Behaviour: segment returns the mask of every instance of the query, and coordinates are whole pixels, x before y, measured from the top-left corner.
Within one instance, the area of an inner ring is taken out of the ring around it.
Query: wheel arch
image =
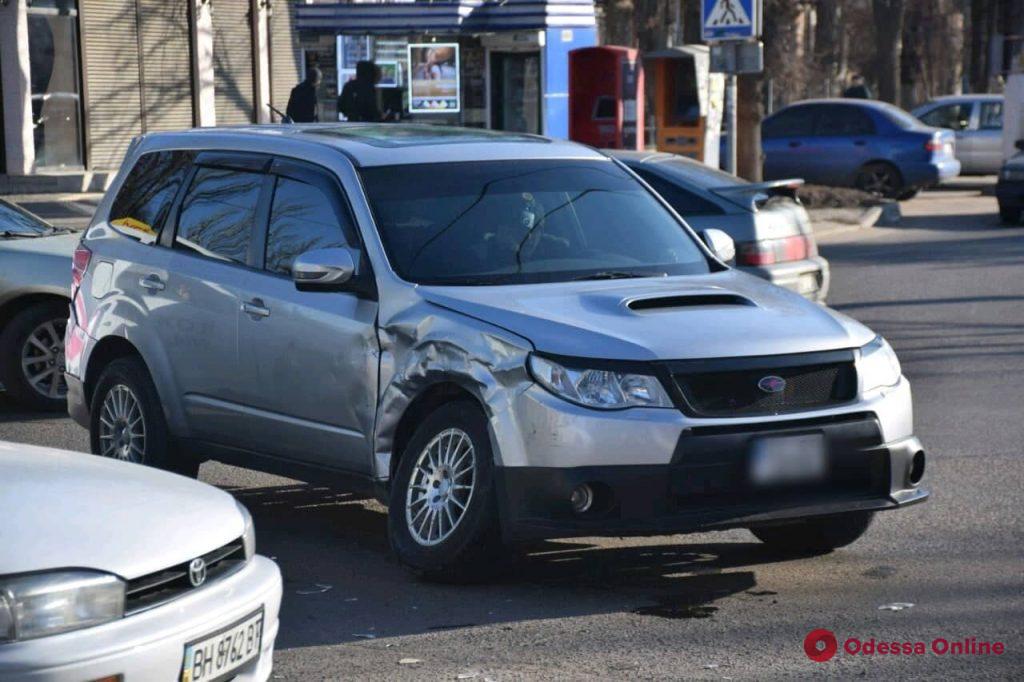
[[[0,304],[0,330],[4,327],[8,322],[21,312],[38,304],[53,303],[59,303],[70,307],[70,299],[66,296],[60,294],[44,292],[36,292],[18,296],[7,300]]]

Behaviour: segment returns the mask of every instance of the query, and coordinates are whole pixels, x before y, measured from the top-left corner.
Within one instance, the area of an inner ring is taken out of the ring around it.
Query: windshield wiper
[[[601,271],[580,276],[573,278],[572,281],[601,280],[625,279],[634,278],[657,277],[664,277],[668,274],[663,272],[653,273],[648,273],[629,271],[623,271],[610,270],[606,271]]]
[[[0,237],[5,238],[35,238],[43,236],[45,235],[41,233],[18,232],[10,230],[0,231]]]

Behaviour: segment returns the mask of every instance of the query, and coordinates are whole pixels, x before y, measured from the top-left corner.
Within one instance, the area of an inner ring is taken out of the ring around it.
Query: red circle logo
[[[826,629],[820,628],[810,631],[804,641],[804,650],[807,656],[812,660],[818,662],[824,662],[829,660],[836,654],[838,647],[837,639],[832,631]]]

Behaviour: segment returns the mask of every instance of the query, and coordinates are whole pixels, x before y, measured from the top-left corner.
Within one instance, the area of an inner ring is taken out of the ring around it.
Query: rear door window
[[[813,135],[815,131],[815,121],[817,114],[817,108],[812,106],[798,106],[780,112],[763,123],[762,136],[766,138],[791,137],[800,137]]]
[[[273,273],[290,276],[292,263],[297,256],[315,249],[343,247],[348,245],[345,236],[350,229],[343,225],[343,219],[328,196],[319,187],[289,177],[278,177],[271,206],[266,245],[264,268]]]
[[[875,126],[869,115],[860,108],[850,105],[833,105],[821,108],[816,123],[816,133],[820,136],[856,136],[871,135],[876,132]]]
[[[199,166],[181,204],[174,244],[176,248],[184,249],[212,259],[243,264],[248,262],[253,230],[263,183],[267,176],[261,173],[214,167]]]
[[[921,116],[921,121],[930,126],[960,131],[966,129],[969,125],[970,121],[972,104],[968,102],[943,105],[938,107]]]
[[[665,179],[660,176],[645,169],[633,169],[642,178],[682,216],[724,214],[723,210],[715,204],[680,186]]]
[[[982,102],[980,111],[979,130],[1002,130],[1003,126],[1003,102]]]
[[[145,243],[154,243],[169,213],[174,200],[191,167],[193,153],[186,151],[160,151],[142,155],[128,174],[113,202],[108,219],[109,224],[123,234]]]

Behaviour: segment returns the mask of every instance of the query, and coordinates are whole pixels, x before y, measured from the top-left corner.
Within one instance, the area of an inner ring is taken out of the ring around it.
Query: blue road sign
[[[756,38],[760,33],[760,0],[702,0],[702,38],[706,41],[737,40],[746,40]]]

